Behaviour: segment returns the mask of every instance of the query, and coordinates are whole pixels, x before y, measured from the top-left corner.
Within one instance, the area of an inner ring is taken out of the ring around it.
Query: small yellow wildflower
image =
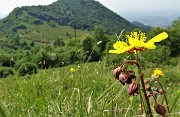
[[[134,101],[133,100],[133,96],[130,96],[129,99],[130,102]]]
[[[74,68],[70,68],[70,72],[72,73],[76,71],[75,70]]]
[[[142,107],[143,107],[140,103],[139,106],[138,110],[141,111],[142,111]]]
[[[130,35],[126,35],[126,41],[117,41],[114,45],[113,43],[114,50],[109,50],[109,53],[122,54],[120,53],[128,52],[132,53],[133,52],[144,51],[146,49],[154,49],[157,47],[153,44],[156,42],[159,42],[167,38],[168,36],[169,35],[165,32],[159,34],[147,42],[145,44],[146,38],[145,33],[139,32],[140,33],[135,32],[131,32],[131,34]]]
[[[159,68],[156,68],[154,71],[153,75],[151,76],[154,78],[158,78],[165,75],[163,73]]]
[[[68,76],[70,77],[68,78],[73,79],[74,77],[74,75],[72,74]]]

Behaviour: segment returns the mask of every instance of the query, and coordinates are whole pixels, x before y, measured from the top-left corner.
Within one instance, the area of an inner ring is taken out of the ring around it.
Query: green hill
[[[136,21],[135,21],[131,23],[133,23],[133,24],[147,32],[148,32],[153,28],[150,26],[148,26]]]
[[[134,28],[135,28],[135,26],[120,16],[105,7],[98,2],[93,0],[59,0],[47,6],[28,6],[19,8],[15,8],[7,17],[1,20],[0,21],[0,30],[1,30],[0,34],[5,37],[9,38],[13,38],[16,36],[27,39],[34,40],[41,40],[45,38],[45,40],[56,38],[60,36],[64,38],[69,38],[69,36],[74,37],[74,29],[75,29],[80,32],[75,36],[79,36],[88,31],[89,31],[93,30],[95,26],[100,25],[103,27],[106,33],[115,33],[120,31],[123,29],[130,30]]]
[[[46,6],[27,6],[19,8],[15,8],[8,16],[0,21],[0,59],[0,67],[9,67],[13,67],[13,69],[21,71],[20,68],[23,68],[24,63],[26,66],[26,62],[34,63],[39,68],[46,68],[59,67],[75,63],[80,63],[91,57],[90,61],[97,61],[102,59],[104,54],[102,53],[106,50],[106,45],[109,40],[106,34],[119,33],[122,29],[131,30],[136,27],[135,26],[115,13],[105,7],[98,2],[93,0],[60,0]],[[96,49],[92,56],[87,52],[91,52],[93,48],[99,40],[104,41]],[[0,71],[8,71],[4,68]],[[94,30],[98,27],[101,27],[97,30]],[[13,70],[9,69],[10,73]],[[35,65],[30,64],[31,67]],[[3,74],[7,72],[2,72]]]

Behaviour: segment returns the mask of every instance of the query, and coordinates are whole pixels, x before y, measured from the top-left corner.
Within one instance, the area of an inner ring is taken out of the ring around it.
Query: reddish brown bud
[[[129,95],[133,95],[136,94],[137,90],[138,92],[139,86],[137,82],[134,82],[130,84],[128,88],[128,93]]]
[[[113,73],[115,78],[118,79],[121,72],[122,72],[122,68],[118,68],[114,69]]]
[[[166,109],[164,108],[165,107],[159,104],[155,104],[154,107],[155,111],[160,115],[164,117],[165,117],[166,113]]]
[[[128,71],[127,76],[128,77],[126,81],[127,84],[131,84],[132,83],[132,79],[136,78],[134,71]]]
[[[124,85],[126,82],[128,78],[126,74],[125,73],[121,73],[119,76],[119,81]]]
[[[132,71],[128,71],[128,79],[132,79],[136,78],[135,73],[135,72],[131,70]]]

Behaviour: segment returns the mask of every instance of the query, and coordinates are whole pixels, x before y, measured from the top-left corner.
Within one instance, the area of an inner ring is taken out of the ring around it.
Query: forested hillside
[[[99,2],[92,0],[60,0],[48,6],[37,6],[16,8],[9,16],[1,20],[0,21],[0,64],[1,68],[0,71],[1,77],[6,77],[12,74],[17,73],[22,75],[35,73],[39,69],[47,69],[57,67],[62,67],[71,64],[79,64],[87,61],[91,62],[96,61],[104,61],[108,65],[114,65],[124,60],[122,56],[126,56],[126,54],[119,56],[109,54],[108,50],[113,48],[113,43],[117,42],[117,37],[115,33],[119,34],[124,28],[125,30],[119,39],[124,40],[127,34],[128,34],[132,31],[146,31],[136,27],[124,19],[100,4]],[[180,35],[179,31],[180,20],[178,19],[173,22],[171,26],[165,29],[157,28],[152,28],[147,34],[147,40],[162,32],[167,32],[169,38],[156,45],[160,48],[156,51],[148,51],[142,54],[140,58],[149,62],[155,63],[160,62],[164,64],[176,64],[176,60],[172,57],[176,57],[179,55]],[[29,69],[26,69],[28,65]]]
[[[46,28],[47,31],[44,31],[44,33],[48,32],[48,30],[54,30],[50,28],[52,27],[55,28],[59,26],[68,26],[75,29],[88,30],[88,31],[93,30],[96,25],[102,25],[105,30],[105,32],[111,34],[115,32],[118,32],[123,29],[130,30],[131,30],[136,27],[135,26],[120,16],[105,7],[98,2],[93,0],[61,0],[57,1],[52,4],[47,6],[35,6],[27,7],[29,6],[14,9],[9,15],[9,16],[5,18],[0,21],[0,30],[1,30],[0,34],[4,34],[5,33],[9,36],[11,33],[13,38],[16,34],[22,33],[29,36],[33,30],[37,30],[37,32],[41,32],[42,28]],[[32,29],[31,27],[33,24],[36,28],[37,29]],[[43,26],[45,27],[40,27]],[[24,31],[19,31],[22,30]]]

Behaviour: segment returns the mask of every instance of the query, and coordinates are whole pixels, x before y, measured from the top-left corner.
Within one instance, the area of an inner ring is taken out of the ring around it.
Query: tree
[[[90,60],[91,60],[92,56],[92,53],[91,55],[93,48],[93,41],[92,37],[88,36],[86,36],[82,42],[83,50],[85,54],[85,61]]]
[[[94,35],[95,43],[99,43],[97,42],[102,41],[98,46],[100,52],[102,53],[106,48],[106,44],[108,40],[106,34],[105,36],[105,32],[104,32],[102,27],[100,26],[96,26],[98,27],[95,27]]]
[[[164,40],[160,43],[157,43],[157,45],[161,45],[165,46],[170,47],[171,52],[170,55],[170,56],[174,57],[179,55],[180,54],[179,50],[180,50],[180,27],[179,29],[180,25],[180,18],[174,21],[173,22],[171,26],[166,29],[157,28],[153,28],[148,35],[148,39],[150,39],[160,33],[165,31],[166,32],[168,33],[168,38]]]
[[[65,44],[62,38],[58,38],[54,41],[53,45],[56,47],[60,46],[64,46]]]
[[[180,53],[179,49],[180,51],[180,18],[178,19],[174,21],[173,21],[172,25],[168,28],[169,39],[170,39],[171,44],[169,45],[171,49],[171,54],[169,55],[174,56],[178,56]]]
[[[87,51],[91,52],[93,48],[93,41],[92,36],[91,38],[88,34],[83,40],[82,43],[84,53],[85,52],[89,52]]]

